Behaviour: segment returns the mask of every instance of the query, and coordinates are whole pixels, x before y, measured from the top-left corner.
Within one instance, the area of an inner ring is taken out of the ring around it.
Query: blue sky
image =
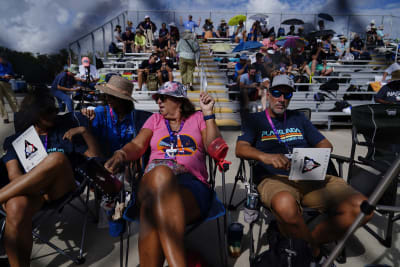
[[[390,14],[400,14],[399,0],[364,0],[360,1],[348,0],[241,0],[237,1],[217,0],[171,0],[167,1],[157,0],[84,0],[0,0],[0,28],[2,32],[0,36],[0,45],[17,50],[44,53],[56,51],[64,47],[71,41],[99,26],[108,19],[127,9],[142,10],[169,9],[190,10],[194,11],[204,10],[203,14],[197,13],[204,19],[211,10],[220,10],[233,12],[225,15],[227,19],[239,10],[243,12],[247,10],[261,12],[317,13],[323,11],[334,14],[347,13]],[[365,16],[360,18],[359,24],[364,26],[372,18]],[[393,25],[398,25],[400,22],[397,18]],[[179,13],[186,17],[187,11]],[[385,28],[389,20],[385,19]],[[342,8],[347,4],[348,8]],[[382,22],[377,20],[378,25]],[[112,34],[107,33],[107,37]]]

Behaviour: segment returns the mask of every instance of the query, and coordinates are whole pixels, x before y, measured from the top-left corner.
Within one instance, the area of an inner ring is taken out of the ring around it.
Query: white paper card
[[[325,179],[326,174],[329,163],[331,148],[294,148],[293,150],[291,162],[291,167],[289,176],[289,180],[311,180],[320,181]]]

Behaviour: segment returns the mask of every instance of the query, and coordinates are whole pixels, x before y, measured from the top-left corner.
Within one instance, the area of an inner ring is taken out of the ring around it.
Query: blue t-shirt
[[[287,143],[289,149],[314,147],[325,138],[301,112],[286,110],[286,125],[284,125],[284,118],[271,118],[282,141]],[[238,137],[238,141],[245,141],[249,143],[257,149],[265,153],[276,154],[288,154],[287,147],[279,142],[266,117],[265,111],[261,112],[249,114],[247,119],[243,122],[242,130],[243,134]],[[255,182],[269,174],[276,174],[289,175],[288,171],[279,169],[275,169],[272,165],[268,165],[259,162],[255,167],[254,172]]]
[[[79,126],[79,123],[68,113],[62,116],[57,116],[56,123],[54,127],[48,132],[47,139],[47,148],[46,145],[46,136],[39,135],[42,142],[46,149],[48,154],[55,152],[60,152],[65,154],[73,164],[75,156],[72,155],[79,154],[83,154],[88,149],[87,145],[82,136],[78,135],[74,136],[71,143],[68,139],[63,139],[64,134],[70,129]],[[11,143],[23,132],[19,132],[11,136],[7,137],[3,145],[3,149],[7,152],[3,158],[4,163],[14,159],[19,159]],[[21,165],[21,170],[24,170]]]
[[[75,81],[74,77],[71,76],[66,73],[68,72],[62,72],[57,75],[52,84],[52,90],[57,90],[58,88],[58,86],[60,86],[68,88],[72,88],[76,82]]]
[[[381,88],[375,96],[375,100],[380,99],[391,102],[395,103],[399,103],[400,101],[396,100],[400,97],[400,81],[392,81]]]
[[[254,80],[250,80],[250,79],[249,75],[241,75],[240,80],[240,82],[246,84],[244,85],[249,85],[253,83],[260,83],[262,82],[261,77],[262,76],[258,73],[257,72],[254,78]]]
[[[7,62],[4,64],[0,64],[0,76],[2,76],[9,75],[14,76],[14,74],[11,63]],[[0,78],[0,81],[4,81],[8,82],[8,79]]]
[[[242,65],[239,61],[238,63],[236,63],[235,67],[234,78],[235,80],[238,76],[238,71],[242,69],[244,65]],[[246,66],[244,73],[241,74],[247,73],[248,66]]]
[[[120,149],[137,135],[144,123],[153,113],[139,110],[133,110],[130,114],[126,115],[122,121],[118,121],[118,116],[114,111],[110,110],[110,106],[98,106],[95,110],[95,118],[92,122],[93,133],[96,137],[102,150],[103,154],[106,158],[110,157],[116,150]]]
[[[189,31],[194,32],[195,29],[194,28],[199,26],[193,21],[186,21],[186,23],[185,21],[183,25],[186,31],[187,30],[191,30]]]

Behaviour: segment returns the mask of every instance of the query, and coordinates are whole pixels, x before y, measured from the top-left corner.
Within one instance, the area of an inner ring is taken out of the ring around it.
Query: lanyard
[[[175,156],[178,150],[177,149],[176,147],[174,150],[174,136],[176,133],[177,137],[177,148],[178,146],[178,140],[180,140],[179,133],[182,129],[184,125],[184,120],[182,120],[179,130],[174,132],[171,128],[169,122],[169,120],[165,119],[165,123],[169,133],[170,139],[170,149],[167,149],[165,158],[175,159]]]
[[[47,153],[48,139],[48,134],[46,134],[45,137],[45,141],[44,146]]]
[[[271,127],[274,133],[277,138],[277,139],[280,144],[284,144],[289,154],[291,151],[287,143],[281,140],[280,135],[279,135],[277,130],[272,120],[268,111],[268,109],[266,109],[265,112],[266,116]],[[286,131],[286,111],[284,114],[284,128]],[[286,134],[285,132],[285,136],[286,138]]]

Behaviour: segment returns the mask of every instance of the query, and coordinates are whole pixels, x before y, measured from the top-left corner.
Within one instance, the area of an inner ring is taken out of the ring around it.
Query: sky
[[[217,0],[107,0],[0,0],[0,45],[19,51],[27,51],[35,53],[50,53],[66,47],[72,41],[87,33],[126,10],[135,11],[128,13],[128,17],[135,22],[142,18],[146,14],[156,17],[161,21],[169,22],[174,20],[172,13],[168,15],[142,10],[184,10],[175,14],[175,20],[177,24],[179,15],[186,18],[188,12],[193,13],[195,20],[199,17],[205,18],[209,16],[211,10],[215,12],[210,16],[215,20],[223,17],[227,19],[236,14],[246,11],[253,11],[269,13],[312,13],[325,12],[333,14],[353,13],[351,14],[400,14],[400,7],[399,0],[362,0],[358,1],[346,0],[237,0],[233,1]],[[351,20],[352,27],[364,27],[373,17],[379,26],[382,22],[380,17],[360,16]],[[337,17],[337,32],[343,31],[347,23],[343,17]],[[280,15],[270,15],[270,24],[279,23]],[[111,36],[111,28],[109,24],[106,29],[107,47]],[[315,18],[305,15],[296,15],[296,17],[313,22]],[[96,35],[96,46],[103,45],[99,41],[102,36],[100,30]],[[393,20],[393,31],[398,30],[396,26],[400,23],[400,17]],[[389,18],[384,18],[385,32],[389,32]],[[229,12],[226,14],[219,14],[215,11]]]

